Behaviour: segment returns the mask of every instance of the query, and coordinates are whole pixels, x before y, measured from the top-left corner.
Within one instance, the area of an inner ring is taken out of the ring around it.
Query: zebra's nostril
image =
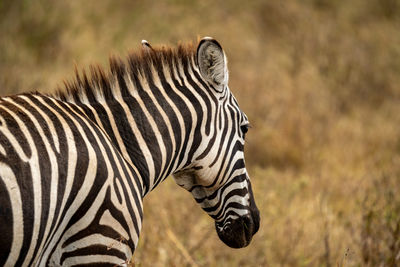
[[[249,216],[245,216],[242,218],[243,222],[243,229],[245,236],[246,240],[251,240],[252,237],[254,232],[254,224],[252,218]]]

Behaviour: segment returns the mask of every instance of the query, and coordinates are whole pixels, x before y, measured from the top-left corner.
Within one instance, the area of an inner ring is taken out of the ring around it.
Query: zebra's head
[[[254,234],[258,231],[260,220],[259,212],[255,203],[250,180],[245,166],[244,153],[245,135],[249,127],[249,122],[247,117],[240,109],[236,100],[230,91],[228,85],[228,77],[227,60],[223,49],[216,40],[209,38],[204,38],[199,43],[193,69],[194,75],[199,81],[200,89],[209,96],[209,103],[203,104],[203,122],[199,130],[194,135],[197,148],[192,160],[188,166],[173,175],[178,184],[191,192],[196,201],[215,221],[216,230],[221,240],[230,247],[239,248],[247,246],[250,242]]]

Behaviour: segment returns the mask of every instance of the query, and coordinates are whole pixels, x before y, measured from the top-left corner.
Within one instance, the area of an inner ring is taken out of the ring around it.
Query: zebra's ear
[[[147,40],[142,40],[141,43],[142,43],[142,47],[145,51],[149,51],[153,50],[152,46],[150,44]]]
[[[227,60],[224,52],[220,44],[215,40],[209,37],[204,37],[199,43],[197,50],[197,63],[202,77],[218,91],[221,92],[224,90],[228,83],[228,77],[229,79],[227,64]]]

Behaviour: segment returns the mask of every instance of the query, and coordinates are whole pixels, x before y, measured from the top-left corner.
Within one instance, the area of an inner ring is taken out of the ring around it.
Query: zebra
[[[129,264],[138,243],[143,217],[143,198],[167,177],[172,176],[178,185],[190,192],[196,201],[215,221],[216,232],[224,243],[233,248],[246,247],[259,228],[260,216],[253,195],[250,179],[245,166],[244,155],[245,135],[249,128],[248,118],[240,109],[228,86],[227,58],[220,44],[213,38],[207,37],[200,40],[196,48],[192,43],[180,44],[176,47],[153,47],[146,41],[142,41],[142,48],[129,54],[126,60],[114,56],[110,58],[110,71],[106,72],[99,66],[90,66],[90,73],[76,71],[76,77],[51,93],[44,94],[37,92],[8,96],[0,98],[0,243],[0,266],[82,266],[86,265],[123,266]]]

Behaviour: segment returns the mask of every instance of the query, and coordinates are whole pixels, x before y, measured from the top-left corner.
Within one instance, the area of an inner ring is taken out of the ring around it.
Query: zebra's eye
[[[250,128],[249,124],[244,125],[240,126],[242,133],[245,134],[247,133],[249,128]]]

